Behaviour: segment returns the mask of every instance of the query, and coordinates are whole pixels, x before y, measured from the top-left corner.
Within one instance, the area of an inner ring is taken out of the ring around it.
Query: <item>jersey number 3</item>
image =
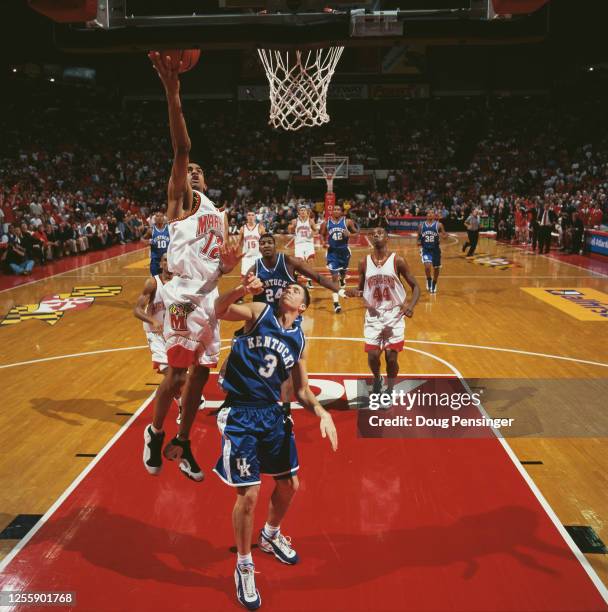
[[[267,354],[264,359],[266,363],[266,367],[261,367],[257,370],[261,376],[266,378],[270,378],[273,374],[277,366],[278,362],[277,357],[272,354]]]

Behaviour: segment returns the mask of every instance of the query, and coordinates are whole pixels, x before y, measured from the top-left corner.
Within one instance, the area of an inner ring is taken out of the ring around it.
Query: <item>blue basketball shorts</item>
[[[278,478],[287,478],[294,475],[299,468],[292,418],[284,413],[281,405],[276,404],[266,407],[225,407],[220,410],[217,419],[218,428],[222,436],[221,447],[221,454],[213,471],[227,484],[236,487],[260,484],[262,473]]]
[[[328,269],[332,272],[339,272],[346,269],[347,271],[351,255],[350,249],[347,247],[328,247],[326,261]]]
[[[425,264],[430,263],[433,267],[437,268],[441,267],[441,251],[437,249],[438,250],[432,250],[420,249],[422,263]]]
[[[150,259],[150,274],[153,276],[159,275],[161,272],[160,261],[160,257],[157,258],[155,257]]]

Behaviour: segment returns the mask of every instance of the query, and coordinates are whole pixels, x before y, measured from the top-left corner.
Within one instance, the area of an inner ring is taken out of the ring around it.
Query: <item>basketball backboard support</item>
[[[342,156],[331,153],[327,153],[322,156],[313,156],[310,160],[310,175],[311,179],[325,179],[327,188],[326,201],[327,205],[327,194],[333,194],[333,181],[336,179],[348,179],[349,161],[348,156]]]

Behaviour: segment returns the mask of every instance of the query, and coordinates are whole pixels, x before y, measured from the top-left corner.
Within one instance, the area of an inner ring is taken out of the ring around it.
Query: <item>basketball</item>
[[[171,59],[173,64],[178,64],[181,60],[182,65],[179,70],[180,74],[188,71],[195,67],[199,60],[200,56],[200,49],[178,49],[176,50],[170,50],[162,51],[161,53],[163,57],[169,56]]]

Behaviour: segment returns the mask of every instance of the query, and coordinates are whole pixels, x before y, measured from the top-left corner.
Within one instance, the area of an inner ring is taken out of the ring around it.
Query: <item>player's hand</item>
[[[180,84],[179,79],[179,69],[182,62],[174,63],[169,55],[164,55],[163,57],[162,52],[154,51],[150,51],[148,55],[165,88],[168,93],[178,93]]]
[[[158,334],[162,335],[163,333],[164,325],[163,327],[163,322],[158,320],[153,320],[155,321],[151,324],[152,332]]]
[[[250,294],[255,295],[261,293],[263,290],[263,283],[253,272],[249,272],[245,278],[243,282],[243,286],[246,294]]]
[[[400,308],[400,313],[401,311],[402,316],[405,316],[409,318],[412,318],[414,313],[413,307],[411,307],[408,303],[404,303]]]
[[[238,245],[230,246],[224,243],[220,248],[220,268],[223,274],[229,273],[240,261],[244,255]]]
[[[360,290],[356,288],[348,288],[344,290],[344,293],[345,297],[349,298],[353,298],[360,297]]]
[[[338,438],[337,431],[334,424],[333,420],[331,416],[328,412],[324,412],[320,418],[320,428],[321,434],[323,438],[328,438],[331,445],[333,451],[337,451],[338,445]]]

